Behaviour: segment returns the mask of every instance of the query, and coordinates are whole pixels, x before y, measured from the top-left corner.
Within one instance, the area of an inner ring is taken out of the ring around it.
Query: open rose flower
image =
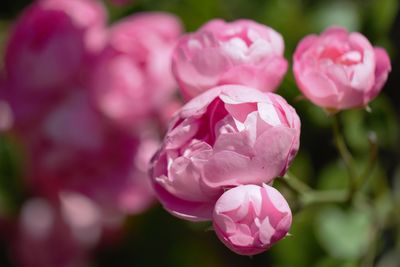
[[[270,186],[264,184],[263,186],[251,185],[243,185],[230,189],[222,194],[216,203],[213,218],[213,225],[219,239],[228,247],[233,251],[242,255],[254,255],[262,252],[268,249],[275,243],[286,236],[291,225],[292,219],[291,211],[285,199],[277,190]]]
[[[283,58],[284,44],[282,36],[273,29],[250,20],[239,20],[229,23],[219,20],[211,20],[196,32],[183,37],[175,49],[173,57],[173,72],[183,94],[185,98],[189,99],[205,91],[218,85],[231,84],[240,84],[256,88],[262,91],[274,91],[287,71],[287,61]]]
[[[349,33],[346,29],[337,27],[331,27],[324,31],[320,36],[312,35],[305,37],[299,44],[294,55],[294,63],[293,70],[298,86],[305,96],[316,105],[326,108],[337,110],[364,106],[378,95],[384,84],[391,69],[390,59],[384,49],[372,46],[368,40],[361,34],[356,32]]]
[[[212,89],[193,99],[183,107],[171,123],[163,144],[153,160],[152,173],[153,185],[158,198],[167,210],[176,216],[190,220],[210,220],[215,202],[225,189],[243,184],[256,184],[269,183],[276,177],[284,174],[296,153],[299,146],[300,122],[295,110],[281,97],[272,93],[264,93],[252,88],[236,85],[226,85]]]
[[[170,99],[177,88],[170,68],[172,50],[181,31],[180,21],[175,16],[165,13],[142,13],[127,18],[113,25],[109,32],[109,42],[99,59],[92,75],[93,98],[99,109],[105,116],[118,125],[127,128],[133,128],[135,120],[140,120],[152,113],[162,104]]]

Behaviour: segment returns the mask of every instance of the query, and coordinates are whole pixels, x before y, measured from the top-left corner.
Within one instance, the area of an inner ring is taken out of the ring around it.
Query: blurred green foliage
[[[251,258],[236,255],[223,246],[212,232],[206,232],[210,225],[196,225],[182,221],[170,215],[158,206],[141,215],[129,219],[117,245],[106,245],[98,249],[95,266],[170,266],[177,267],[216,266],[340,267],[366,266],[373,248],[377,258],[370,266],[387,267],[398,267],[400,260],[400,227],[398,221],[400,206],[399,117],[393,103],[400,105],[400,100],[389,101],[393,90],[398,90],[400,84],[391,84],[371,105],[371,113],[364,110],[345,111],[340,115],[346,141],[360,164],[359,169],[363,169],[368,159],[368,135],[372,132],[376,133],[379,146],[379,162],[372,172],[364,189],[374,202],[371,209],[366,209],[364,200],[360,199],[357,205],[322,206],[318,205],[310,207],[295,215],[290,235],[266,253]],[[187,31],[193,31],[210,19],[221,18],[229,20],[249,18],[273,27],[284,36],[286,47],[285,55],[289,62],[299,40],[307,34],[318,33],[331,24],[344,26],[351,30],[361,31],[375,44],[383,45],[395,59],[400,48],[391,43],[389,33],[394,30],[392,25],[399,8],[398,0],[341,0],[337,1],[319,0],[201,0],[135,0],[130,7],[115,7],[108,4],[111,22],[137,12],[148,11],[165,11],[174,13],[181,18]],[[300,98],[290,70],[277,93],[282,94],[297,109],[302,121],[301,149],[291,169],[294,174],[311,186],[322,190],[341,189],[348,187],[347,173],[334,148],[331,130],[332,120],[325,112]],[[22,195],[17,164],[16,146],[8,137],[2,136],[0,140],[0,215],[16,209]],[[2,1],[0,5],[0,50],[4,45],[9,26],[21,10],[30,1],[24,0]],[[375,230],[385,226],[390,237],[384,235],[374,236]],[[389,206],[396,202],[399,212],[391,215]],[[3,251],[0,255],[0,266],[8,266]],[[291,205],[296,205],[289,191],[283,191],[292,201]],[[392,195],[385,191],[389,185]],[[371,214],[378,215],[374,219]]]

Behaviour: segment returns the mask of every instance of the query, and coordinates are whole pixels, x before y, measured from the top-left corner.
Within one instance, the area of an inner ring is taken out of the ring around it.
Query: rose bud
[[[194,98],[184,106],[177,114],[171,123],[162,145],[152,162],[152,180],[156,195],[166,209],[173,214],[179,217],[190,220],[207,220],[211,219],[215,202],[225,189],[243,184],[256,184],[269,183],[276,177],[284,174],[299,148],[300,121],[294,109],[281,97],[272,93],[264,93],[252,88],[238,85],[226,85],[212,89]]]
[[[283,58],[284,44],[282,36],[271,28],[250,20],[239,20],[229,23],[219,20],[212,20],[203,26],[196,32],[182,37],[173,54],[173,73],[180,86],[183,95],[187,100],[217,85],[232,84],[238,84],[253,87],[262,91],[274,91],[280,83],[287,70],[287,61]]]
[[[264,184],[262,187],[257,185],[243,185],[230,189],[222,194],[216,203],[213,216],[213,223],[214,229],[219,239],[230,249],[236,253],[243,255],[254,255],[265,251],[271,247],[272,245],[286,236],[291,225],[292,219],[291,211],[284,197],[274,188]]]
[[[332,27],[325,30],[320,36],[314,35],[310,35],[301,40],[297,47],[294,57],[294,62],[293,69],[297,84],[302,92],[310,101],[319,106],[329,109],[337,110],[361,107],[366,105],[377,96],[384,84],[391,69],[391,65],[389,57],[384,49],[372,46],[368,40],[361,34],[357,32],[348,33],[346,29],[337,27]]]
[[[170,67],[172,50],[181,31],[181,24],[177,18],[166,13],[143,13],[138,15],[131,16],[112,26],[109,33],[109,43],[101,56],[93,73],[92,84],[94,101],[98,106],[99,110],[108,118],[119,126],[130,129],[135,127],[135,122],[151,115],[159,106],[167,101],[174,94],[176,87]]]

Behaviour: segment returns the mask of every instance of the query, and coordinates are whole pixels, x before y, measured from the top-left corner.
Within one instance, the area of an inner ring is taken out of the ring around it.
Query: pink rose
[[[135,121],[149,116],[157,107],[165,102],[174,94],[176,87],[170,68],[172,48],[181,32],[181,25],[178,19],[172,15],[165,13],[143,13],[126,18],[111,27],[109,34],[109,43],[100,58],[94,71],[92,79],[93,97],[101,112],[112,121],[125,128],[133,128]]]
[[[105,16],[103,8],[97,1],[91,0],[45,0],[36,2],[26,9],[13,28],[5,52],[5,67],[13,90],[19,90],[31,91],[35,98],[38,93],[55,94],[60,93],[55,87],[61,86],[77,78],[82,65],[87,61],[89,46],[88,39],[94,39],[88,36],[94,28],[98,28],[105,23]]]
[[[312,35],[305,37],[298,45],[294,57],[294,63],[293,70],[298,86],[305,96],[316,105],[326,108],[334,109],[338,110],[364,106],[378,95],[384,84],[391,69],[390,59],[384,49],[372,46],[368,40],[361,34],[356,32],[348,33],[346,29],[337,27],[331,27],[324,31],[320,36]]]
[[[263,186],[251,185],[241,185],[224,192],[221,197],[217,200],[214,211],[213,220],[213,225],[216,233],[219,238],[228,248],[237,253],[243,255],[254,255],[263,252],[271,247],[272,245],[286,236],[291,225],[292,219],[291,211],[284,197],[274,188],[264,184]]]
[[[249,20],[239,20],[229,23],[219,20],[212,20],[204,25],[195,33],[186,35],[181,39],[174,52],[172,66],[174,75],[178,82],[183,95],[187,100],[217,85],[232,84],[240,84],[256,88],[262,91],[274,91],[279,84],[287,70],[287,61],[283,58],[284,44],[282,36],[273,29]]]
[[[215,202],[225,189],[243,184],[255,184],[270,183],[276,176],[283,175],[297,152],[299,145],[300,121],[294,109],[281,97],[272,93],[264,93],[252,88],[236,85],[225,85],[210,90],[193,99],[183,107],[171,123],[161,148],[156,155],[152,163],[152,178],[155,191],[160,201],[168,211],[179,217],[190,220],[210,220]]]

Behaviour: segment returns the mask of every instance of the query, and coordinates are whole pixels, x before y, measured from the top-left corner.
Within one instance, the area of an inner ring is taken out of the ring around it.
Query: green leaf
[[[317,237],[321,244],[332,257],[339,259],[357,259],[362,256],[366,249],[367,249],[370,238],[371,228],[369,214],[363,211],[350,209],[345,211],[337,207],[328,207],[320,211],[315,229],[317,234]]]

